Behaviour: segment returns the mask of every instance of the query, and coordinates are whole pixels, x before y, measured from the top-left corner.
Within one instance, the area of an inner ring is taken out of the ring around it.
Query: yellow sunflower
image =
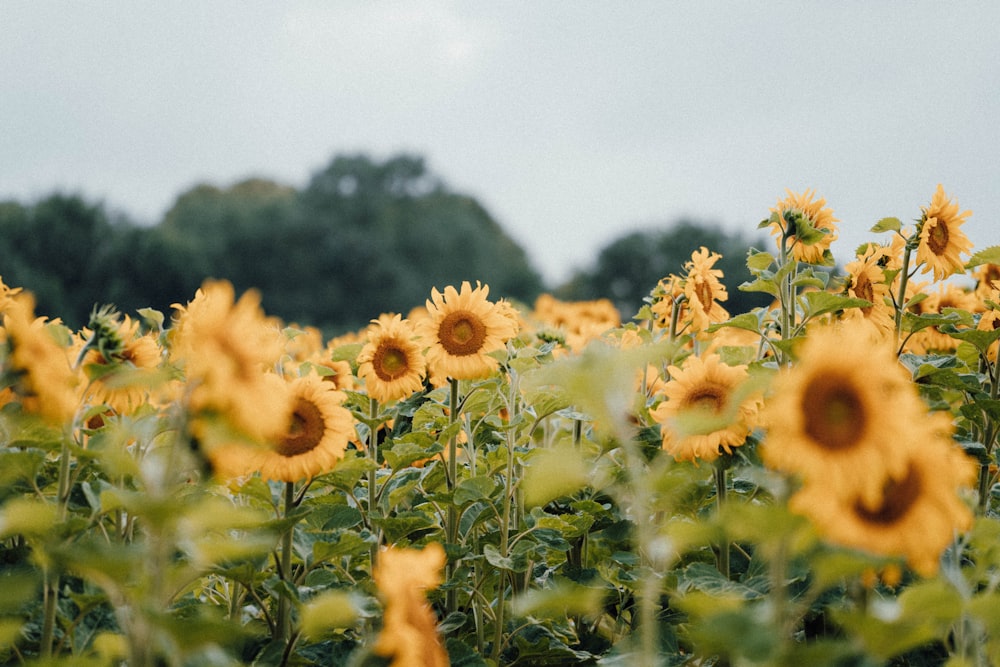
[[[988,331],[995,331],[1000,328],[1000,311],[991,308],[985,310],[981,315],[977,325],[977,330]],[[1000,340],[991,344],[987,351],[987,356],[990,361],[996,363],[998,354],[998,347],[1000,347]],[[996,304],[1000,304],[1000,289],[994,289],[987,298]]]
[[[88,384],[83,384],[82,399],[90,405],[105,405],[118,415],[125,414],[148,401],[151,382],[151,374],[159,365],[163,357],[162,350],[154,333],[141,333],[139,322],[124,314],[120,322],[112,322],[113,333],[121,343],[120,348],[112,354],[108,354],[93,346],[84,355],[81,370],[85,372],[88,367],[98,367],[103,370]],[[84,328],[76,339],[73,347],[75,357],[91,337],[92,332]]]
[[[668,369],[670,378],[661,389],[666,398],[649,415],[661,425],[662,447],[677,460],[697,461],[714,461],[722,452],[732,453],[732,448],[744,444],[747,436],[758,424],[760,398],[755,394],[740,396],[738,391],[749,379],[746,366],[730,366],[725,364],[718,355],[710,354],[703,358],[692,356],[686,359],[682,369],[672,365]]]
[[[76,388],[78,378],[71,366],[68,349],[57,342],[53,328],[56,323],[34,315],[34,295],[24,292],[9,299],[6,304],[0,331],[0,341],[7,349],[7,358],[2,371],[11,376],[13,390],[20,400],[25,411],[40,416],[55,424],[68,424],[72,419],[78,406],[78,398]]]
[[[917,248],[917,263],[923,265],[922,273],[933,271],[933,279],[937,281],[963,270],[963,263],[959,254],[970,252],[972,244],[960,227],[973,212],[967,211],[959,212],[958,203],[950,200],[939,183],[930,205],[923,209],[923,214],[919,225],[919,244]]]
[[[447,667],[450,663],[437,629],[437,619],[425,596],[425,591],[439,586],[442,582],[442,571],[446,562],[445,551],[439,543],[432,543],[420,550],[391,547],[380,552],[373,577],[384,604],[383,627],[373,647],[374,653],[390,660],[389,667]]]
[[[684,295],[684,280],[679,275],[671,274],[661,279],[651,295],[653,299],[651,309],[655,317],[654,326],[667,331],[673,318],[674,309],[678,308],[677,322],[682,322],[690,319],[687,314],[688,309],[686,299],[681,299]]]
[[[869,503],[881,497],[882,481],[888,476],[897,478],[904,473],[909,458],[907,447],[920,438],[912,429],[926,411],[910,381],[910,375],[897,361],[890,341],[874,342],[856,325],[846,322],[814,329],[796,350],[797,362],[775,379],[772,393],[765,404],[764,419],[768,434],[760,450],[764,461],[770,467],[797,475],[807,480],[823,480],[834,493],[850,488]]]
[[[976,292],[983,298],[989,297],[995,290],[1000,289],[1000,265],[986,263],[973,268],[972,275],[976,282]]]
[[[183,369],[190,392],[189,403],[196,419],[194,430],[198,431],[197,418],[201,415],[222,415],[237,429],[256,439],[264,440],[284,431],[291,406],[289,397],[273,394],[271,381],[266,379],[269,370],[274,369],[283,351],[281,330],[263,315],[258,292],[248,291],[235,302],[232,284],[224,281],[207,281],[186,306],[174,304],[177,313],[169,337],[170,359]]]
[[[913,307],[913,311],[919,314],[932,314],[943,313],[945,308],[954,308],[970,312],[981,310],[981,303],[974,292],[962,286],[951,283],[938,283],[934,292],[929,292],[928,296]],[[905,350],[917,354],[928,354],[934,352],[948,352],[956,350],[960,341],[940,331],[936,325],[921,329],[907,339]],[[926,285],[918,285],[917,288],[924,288]]]
[[[713,323],[724,321],[729,318],[729,313],[718,303],[728,299],[727,289],[722,283],[723,272],[713,267],[721,257],[719,253],[710,252],[704,246],[693,253],[690,260],[685,263],[686,277],[684,284],[684,293],[687,299],[688,313],[695,330],[702,331]]]
[[[566,344],[573,353],[579,353],[592,341],[601,337],[606,332],[621,325],[620,313],[609,299],[601,299],[585,301],[562,301],[549,294],[542,294],[536,299],[531,318],[545,327],[550,327],[558,330],[563,334]]]
[[[833,216],[832,209],[825,207],[826,203],[824,198],[814,199],[815,195],[814,191],[808,190],[800,194],[786,190],[787,197],[779,202],[770,210],[778,215],[771,225],[771,234],[779,239],[786,233],[786,225],[791,224],[786,219],[786,214],[801,214],[814,229],[824,232],[821,238],[808,245],[803,242],[803,231],[798,229],[789,230],[794,241],[791,247],[793,257],[798,261],[813,263],[823,263],[824,253],[829,250],[832,242],[837,239],[837,229],[835,224],[839,220]]]
[[[368,395],[383,404],[408,397],[422,388],[426,362],[415,339],[415,332],[408,320],[402,319],[401,315],[384,314],[368,328],[367,342],[357,357],[359,378],[364,379]]]
[[[846,292],[848,296],[869,301],[872,305],[864,307],[847,309],[842,318],[848,320],[857,319],[870,325],[876,336],[889,336],[895,331],[895,311],[891,305],[889,290],[880,262],[885,256],[879,247],[870,250],[854,261],[847,264],[844,268],[847,275]]]
[[[459,291],[448,285],[443,293],[434,288],[431,299],[426,302],[428,314],[417,323],[417,332],[426,347],[427,362],[432,378],[440,382],[448,378],[457,380],[485,378],[498,369],[499,363],[490,353],[504,349],[506,342],[517,334],[515,323],[491,302],[487,300],[489,286],[477,284],[474,290],[466,280]]]
[[[290,380],[288,388],[294,404],[284,434],[268,447],[244,447],[249,468],[260,472],[262,478],[287,482],[294,482],[311,479],[330,471],[343,456],[348,444],[355,435],[353,418],[349,410],[342,405],[346,396],[316,374]]]
[[[959,489],[973,484],[976,477],[976,464],[953,445],[945,433],[951,426],[950,417],[935,414],[922,421],[922,446],[910,450],[899,473],[881,478],[878,498],[868,499],[859,493],[836,488],[822,480],[807,484],[793,496],[790,502],[791,509],[810,518],[825,538],[834,543],[880,555],[905,557],[911,568],[926,577],[937,573],[941,554],[952,541],[956,533],[969,529],[973,514],[959,496]]]

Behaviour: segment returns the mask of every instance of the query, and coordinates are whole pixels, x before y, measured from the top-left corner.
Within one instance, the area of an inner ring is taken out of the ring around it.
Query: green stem
[[[895,349],[899,349],[901,335],[902,321],[905,309],[906,299],[906,292],[909,276],[909,266],[911,254],[911,247],[908,239],[903,250],[902,266],[899,273],[900,280],[899,291],[896,301],[895,324]]]
[[[289,525],[282,536],[279,566],[279,576],[287,585],[292,586],[291,567],[291,560],[294,529],[294,525]],[[287,642],[290,636],[290,601],[286,595],[279,594],[276,624],[277,640],[283,643]],[[295,503],[295,482],[286,482],[283,503],[283,518],[287,519]]]
[[[45,582],[43,606],[43,622],[40,640],[40,654],[44,657],[51,656],[53,647],[56,616],[58,605],[60,582],[60,575],[45,567]],[[56,498],[58,520],[63,523],[67,518],[70,487],[70,463],[69,434],[64,433],[62,438],[61,445]]]
[[[458,469],[457,456],[457,433],[455,433],[454,425],[458,420],[459,398],[459,381],[455,379],[450,379],[449,420],[449,426],[451,433],[448,443],[448,465],[447,483],[449,491],[454,491],[457,484]],[[458,544],[458,509],[453,502],[449,502],[446,527],[446,538],[448,544],[454,545]],[[446,596],[446,606],[448,613],[457,612],[457,590],[453,584],[448,589]],[[455,574],[456,564],[450,559],[447,565],[447,581],[451,582]]]
[[[375,524],[377,504],[377,480],[378,458],[378,438],[377,433],[378,423],[378,400],[370,397],[369,408],[369,418],[368,453],[373,467],[368,473],[368,522],[372,533],[376,538],[370,548],[370,563],[373,576],[381,540],[381,536],[377,533]]]
[[[720,459],[715,468],[716,498],[717,512],[721,515],[724,505],[727,500],[727,469]],[[719,572],[728,579],[730,576],[730,544],[728,538],[723,537],[718,547],[717,564]]]

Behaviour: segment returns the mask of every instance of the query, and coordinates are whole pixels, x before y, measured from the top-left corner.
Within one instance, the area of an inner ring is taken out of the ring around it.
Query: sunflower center
[[[296,401],[288,430],[282,439],[277,443],[276,450],[281,456],[290,457],[306,453],[314,449],[322,440],[325,430],[325,423],[320,409],[313,403],[299,396]]]
[[[391,345],[380,345],[376,350],[372,361],[373,369],[380,380],[388,382],[393,380],[407,373],[409,366],[407,356],[403,350]]]
[[[854,510],[857,516],[869,523],[886,526],[894,524],[903,518],[914,505],[920,495],[922,487],[922,478],[915,468],[911,463],[906,474],[901,480],[889,479],[883,487],[883,498],[881,503],[873,509],[866,507],[860,500],[855,503]]]
[[[855,387],[851,383],[839,378],[825,381],[816,377],[809,384],[802,396],[801,410],[805,418],[804,429],[807,435],[823,448],[836,451],[849,448],[855,445],[865,430],[868,417],[864,404]]]
[[[684,399],[684,407],[688,409],[714,413],[717,414],[721,412],[725,404],[725,395],[721,388],[713,386],[707,386],[698,389]]]
[[[949,232],[946,224],[943,224],[940,220],[936,220],[928,236],[928,246],[935,255],[943,255],[948,246],[949,238]]]
[[[873,304],[871,306],[863,307],[860,309],[865,315],[869,315],[874,307],[875,298],[874,297],[874,288],[870,279],[862,273],[856,279],[854,291],[857,298],[865,299]]]
[[[442,321],[438,330],[438,340],[447,353],[454,356],[463,356],[477,353],[481,350],[487,334],[486,327],[483,321],[475,314],[467,311],[455,311],[447,315]]]
[[[695,292],[698,299],[705,308],[710,308],[714,299],[714,293],[711,284],[707,281],[699,281],[695,289]]]

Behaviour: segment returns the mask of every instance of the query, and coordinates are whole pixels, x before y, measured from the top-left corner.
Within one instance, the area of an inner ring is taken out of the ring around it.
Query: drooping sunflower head
[[[74,356],[78,356],[85,348],[81,372],[93,376],[89,381],[80,383],[84,391],[83,399],[91,405],[102,404],[106,405],[117,414],[123,414],[147,402],[150,397],[150,389],[163,383],[165,378],[153,375],[163,359],[163,351],[155,333],[140,331],[140,322],[125,315],[104,333],[83,329],[74,342]],[[114,352],[108,346],[93,342],[99,337],[114,340]]]
[[[428,667],[447,667],[449,660],[437,630],[437,620],[426,598],[426,590],[441,585],[441,571],[446,564],[446,555],[440,544],[432,543],[421,549],[406,549],[390,547],[379,553],[373,577],[385,607],[382,630],[373,647],[374,653],[390,660],[392,665],[420,665]]]
[[[719,303],[728,299],[727,289],[721,281],[724,272],[713,267],[722,256],[715,252],[710,253],[707,248],[702,247],[693,253],[691,259],[685,264],[686,276],[684,283],[684,291],[692,324],[695,330],[702,331],[712,323],[726,320],[730,315]]]
[[[368,329],[367,342],[358,356],[358,376],[364,380],[368,395],[382,403],[403,399],[422,389],[426,365],[425,359],[417,342],[414,329],[410,323],[397,314],[382,314]]]
[[[60,343],[57,335],[61,325],[34,314],[34,295],[25,291],[9,301],[0,321],[0,341],[6,349],[7,360],[0,366],[0,373],[7,376],[3,380],[11,386],[26,412],[39,415],[55,424],[68,423],[78,408],[77,386],[78,378],[71,366],[68,348]]]
[[[936,281],[963,270],[963,263],[959,255],[971,251],[972,243],[960,228],[972,212],[967,210],[960,212],[958,203],[950,200],[945,193],[941,184],[939,184],[930,205],[923,209],[923,214],[918,225],[919,233],[919,244],[917,248],[917,263],[923,265],[922,273],[933,272],[933,279]]]
[[[784,237],[792,240],[791,251],[796,260],[815,264],[828,263],[825,257],[837,235],[836,219],[833,215],[832,209],[826,207],[826,200],[822,198],[815,198],[815,192],[809,189],[802,193],[796,193],[786,190],[786,197],[778,202],[771,210],[770,229],[772,235],[777,237],[780,244]]]
[[[691,461],[713,461],[723,453],[732,453],[732,448],[742,445],[751,431],[759,424],[760,396],[755,392],[739,393],[749,379],[746,366],[730,366],[725,364],[717,354],[710,354],[703,357],[690,356],[685,360],[683,368],[669,367],[669,378],[661,389],[666,399],[650,412],[650,416],[661,425],[662,447],[676,459]]]
[[[503,349],[507,341],[517,334],[515,323],[487,299],[488,286],[478,284],[474,290],[466,280],[458,291],[452,286],[446,287],[443,293],[434,288],[431,299],[426,302],[428,315],[417,324],[417,332],[426,347],[427,364],[432,377],[458,380],[484,378],[497,369],[499,362],[489,354]]]
[[[760,451],[766,464],[806,479],[824,479],[833,486],[855,489],[866,499],[876,498],[881,491],[881,480],[887,475],[898,475],[904,465],[908,443],[904,435],[926,410],[910,383],[909,375],[897,361],[890,341],[875,343],[856,323],[845,322],[814,329],[797,350],[798,359],[794,366],[777,377],[765,407],[764,418],[768,431]]]

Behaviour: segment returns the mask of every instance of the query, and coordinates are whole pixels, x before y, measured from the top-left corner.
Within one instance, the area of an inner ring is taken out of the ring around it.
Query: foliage
[[[677,263],[672,284],[653,283],[633,322],[589,332],[588,345],[570,346],[564,322],[544,320],[544,313],[488,300],[484,289],[444,290],[410,332],[422,350],[496,363],[461,364],[462,380],[416,368],[374,328],[334,340],[263,314],[252,291],[236,300],[232,287],[209,281],[172,317],[147,309],[134,321],[108,308],[94,310],[84,330],[36,318],[31,294],[0,283],[0,662],[31,665],[382,665],[407,659],[423,665],[442,650],[455,665],[990,665],[1000,661],[998,474],[1000,294],[993,254],[982,250],[974,267],[936,266],[972,283],[957,287],[969,308],[943,306],[944,284],[918,284],[920,230],[878,226],[894,240],[866,245],[842,274],[831,270],[828,252],[815,263],[796,260],[792,248],[824,238],[802,209],[777,209],[762,225],[777,229],[777,249],[749,251],[744,289],[769,296],[769,304],[717,317],[716,256],[700,249]],[[349,444],[340,443],[337,462],[312,478],[279,478],[261,460],[306,455],[313,413],[291,400],[286,430],[256,437],[252,427],[305,377],[353,420]],[[437,187],[406,161],[375,175],[386,198],[382,211],[417,204]],[[312,210],[334,216],[340,200],[370,184],[352,181],[350,164],[330,170],[307,189]],[[385,373],[418,372],[421,389],[383,404],[365,392],[358,357]],[[827,445],[820,470],[795,469],[775,446],[789,439],[789,411],[810,445]],[[445,568],[379,574],[388,546],[445,561]],[[873,541],[851,542],[831,531],[853,517],[880,528]],[[874,497],[852,500],[830,523],[816,522],[813,512],[852,497],[855,482],[875,489]],[[933,475],[891,469],[897,456],[918,451],[938,464]],[[259,183],[260,209],[281,215],[293,194]],[[199,211],[226,194],[205,190],[186,201]],[[836,459],[861,452],[873,465],[842,470]],[[741,442],[709,440],[738,422],[745,432]],[[194,223],[179,207],[163,232]],[[919,506],[933,519],[905,528]],[[225,255],[225,234],[203,242]],[[947,544],[922,559],[943,530]],[[941,239],[923,250],[950,255]],[[217,224],[253,224],[219,214]],[[55,411],[69,395],[70,413]]]
[[[622,314],[626,316],[637,311],[651,287],[668,273],[677,269],[700,247],[707,247],[723,255],[719,268],[723,271],[730,296],[727,306],[734,312],[746,312],[757,306],[767,305],[759,295],[738,291],[738,285],[751,278],[743,261],[747,251],[754,243],[740,234],[730,233],[719,227],[690,220],[680,220],[666,228],[634,231],[617,238],[599,252],[593,266],[577,270],[566,283],[554,291],[558,297],[569,300],[611,299]]]

